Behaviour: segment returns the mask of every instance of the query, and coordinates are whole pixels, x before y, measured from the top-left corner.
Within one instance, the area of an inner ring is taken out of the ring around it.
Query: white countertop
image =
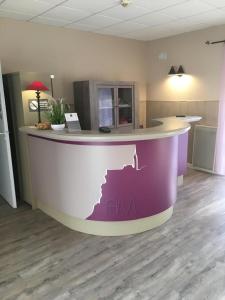
[[[172,119],[181,120],[189,123],[196,122],[200,121],[202,118],[201,116],[194,116],[187,115],[183,116],[173,116],[165,118],[159,118],[155,119],[158,120],[162,121],[168,119]]]
[[[20,128],[20,131],[27,134],[45,138],[55,140],[66,141],[89,142],[124,142],[129,141],[148,140],[164,138],[182,134],[187,132],[190,128],[190,124],[177,118],[164,118],[166,119],[161,119],[158,126],[142,129],[132,129],[126,130],[123,128],[114,130],[110,133],[101,133],[97,131],[85,131],[87,130],[73,132],[69,132],[66,130],[61,131],[45,130],[39,130],[34,127],[24,127]]]

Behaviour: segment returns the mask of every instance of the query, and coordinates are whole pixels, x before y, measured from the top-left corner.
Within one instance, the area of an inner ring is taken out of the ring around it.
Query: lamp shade
[[[185,74],[184,68],[183,68],[181,64],[178,69],[177,74],[179,76],[181,76]]]
[[[33,82],[29,85],[28,85],[26,89],[29,90],[42,91],[46,91],[50,90],[41,82],[39,81],[35,81]]]
[[[170,70],[168,74],[169,76],[176,75],[177,74],[173,65],[170,69]]]

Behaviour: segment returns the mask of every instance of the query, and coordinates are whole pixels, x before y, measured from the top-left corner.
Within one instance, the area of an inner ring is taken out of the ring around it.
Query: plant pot
[[[65,124],[51,124],[51,128],[54,130],[63,130],[65,128]]]

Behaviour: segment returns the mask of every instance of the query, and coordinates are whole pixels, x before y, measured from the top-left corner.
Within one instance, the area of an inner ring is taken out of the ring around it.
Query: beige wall
[[[179,35],[154,41],[148,43],[148,89],[146,115],[146,122],[148,127],[151,118],[163,117],[175,115],[199,115],[203,117],[201,124],[216,126],[218,119],[218,105],[220,86],[221,69],[223,64],[224,52],[224,45],[222,44],[208,46],[204,43],[208,40],[212,41],[225,40],[225,25],[214,27],[207,29]],[[183,66],[187,75],[181,77],[175,76],[169,77],[168,74],[171,66],[179,66]],[[188,161],[192,163],[193,126],[189,136],[189,142]],[[158,59],[161,52],[167,55],[167,59],[162,60]]]
[[[219,90],[221,66],[223,58],[223,52],[224,46],[221,44],[210,46],[205,45],[205,41],[210,40],[220,40],[225,38],[225,25],[223,26],[213,27],[209,29],[197,31],[159,40],[148,43],[148,66],[149,70],[148,75],[149,86],[148,93],[148,100],[160,101],[185,101],[192,100],[196,101],[200,100],[205,101],[217,101],[219,96]],[[167,76],[169,70],[172,65],[177,66],[182,65],[188,75],[182,78],[171,78]],[[167,60],[160,60],[158,56],[162,52],[167,54]]]
[[[161,115],[166,110],[165,101],[177,101],[182,102],[182,108],[186,107],[184,101],[200,101],[198,105],[193,104],[191,110],[205,111],[204,119],[211,124],[217,114],[218,105],[211,103],[210,110],[206,111],[204,101],[218,102],[221,64],[223,59],[223,45],[208,46],[204,44],[206,40],[216,40],[224,39],[225,26],[220,26],[149,42],[142,42],[126,39],[100,35],[92,33],[78,31],[71,29],[58,28],[50,26],[10,20],[6,19],[0,19],[0,57],[3,67],[3,72],[25,71],[42,73],[55,74],[56,78],[54,87],[56,95],[65,97],[68,103],[73,103],[73,95],[72,82],[76,80],[88,79],[105,80],[116,80],[135,81],[139,84],[140,123],[145,123],[146,109],[146,101],[147,99],[147,124],[150,117],[151,103],[161,101],[161,106],[157,108]],[[178,66],[182,64],[189,75],[181,78],[169,78],[167,74],[172,65]],[[167,54],[167,60],[160,60],[158,55],[163,52]],[[174,114],[178,113],[182,110],[176,109],[169,112]],[[148,92],[146,97],[146,83],[148,81]],[[181,113],[189,113],[184,108]]]
[[[143,42],[132,40],[100,35],[92,33],[78,31],[71,29],[67,29],[50,26],[11,20],[0,18],[0,57],[4,73],[9,72],[21,71],[36,72],[55,74],[56,78],[56,85],[55,87],[57,96],[62,96],[66,98],[68,103],[73,103],[73,95],[72,82],[76,80],[88,79],[105,80],[137,81],[139,88],[139,98],[142,115],[140,117],[142,124],[145,120],[146,83],[147,77],[146,63],[147,49],[147,44]]]
[[[203,118],[202,123],[213,126],[217,124],[218,106],[221,72],[224,56],[224,44],[211,45],[209,46],[204,43],[208,40],[215,41],[224,39],[225,25],[205,29],[179,35],[173,37],[156,40],[148,43],[148,85],[146,117],[148,125],[150,118],[181,114],[200,114]],[[187,75],[181,77],[175,76],[169,77],[168,74],[171,66],[179,66],[183,66]],[[167,59],[160,59],[159,56],[162,52],[167,55]],[[176,101],[176,104],[171,103]]]

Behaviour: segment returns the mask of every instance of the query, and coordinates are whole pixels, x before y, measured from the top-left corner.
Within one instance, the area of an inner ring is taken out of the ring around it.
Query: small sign
[[[81,129],[78,116],[77,113],[67,113],[66,112],[65,117],[68,127],[68,131],[80,131]]]
[[[31,112],[37,112],[38,110],[38,103],[36,99],[30,99],[28,103],[30,113]],[[40,99],[40,110],[43,111],[48,111],[48,99]]]
[[[78,121],[79,121],[77,113],[66,113],[65,116],[67,122]]]

